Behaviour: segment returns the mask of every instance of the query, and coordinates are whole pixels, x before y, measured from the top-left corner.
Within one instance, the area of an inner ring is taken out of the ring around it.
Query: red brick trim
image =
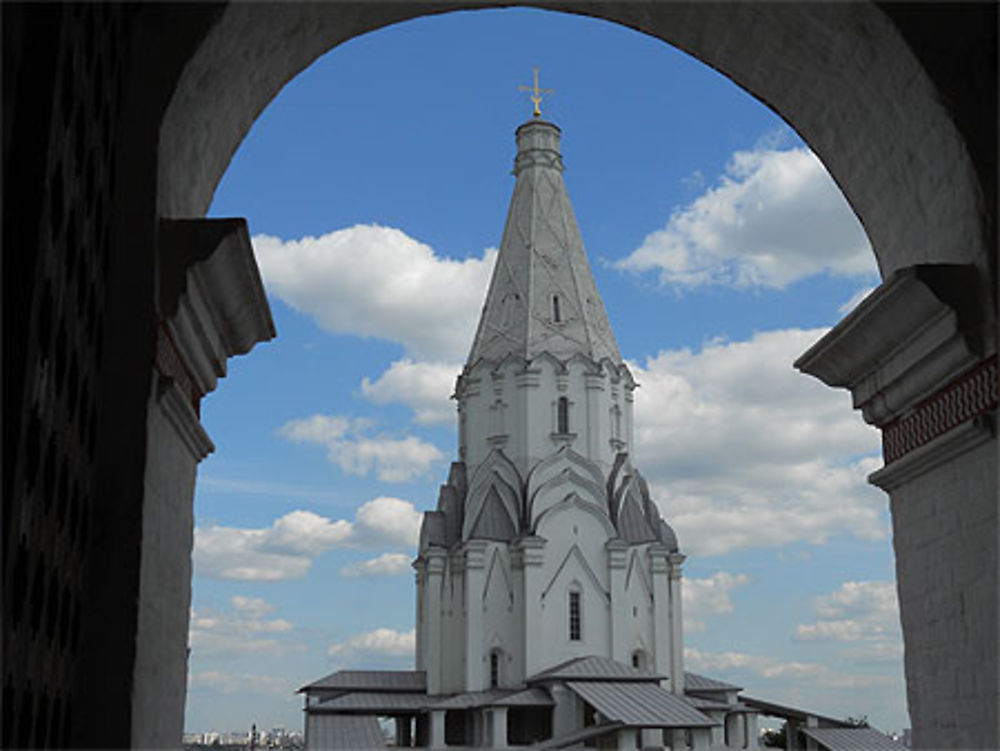
[[[883,462],[887,465],[961,424],[977,416],[996,410],[998,406],[998,358],[994,355],[957,378],[921,403],[909,414],[886,425],[882,430]]]

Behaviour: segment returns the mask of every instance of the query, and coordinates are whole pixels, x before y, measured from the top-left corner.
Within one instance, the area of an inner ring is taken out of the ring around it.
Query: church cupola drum
[[[632,464],[634,379],[622,359],[593,278],[563,178],[559,127],[542,119],[537,116],[517,129],[516,179],[497,260],[471,350],[455,388],[459,425],[459,456],[441,490],[436,510],[425,513],[417,561],[417,670],[425,672],[429,694],[523,687],[558,665],[581,658],[599,658],[664,676],[668,690],[683,692],[680,589],[682,557],[673,531],[661,517],[642,477]],[[573,721],[560,717],[558,700],[551,720],[556,726]]]

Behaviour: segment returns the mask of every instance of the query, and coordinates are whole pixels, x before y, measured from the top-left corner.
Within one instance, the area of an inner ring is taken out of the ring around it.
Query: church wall
[[[490,687],[490,655],[493,650],[498,650],[500,657],[500,685],[513,685],[523,681],[523,671],[518,670],[520,660],[515,657],[515,652],[520,640],[520,632],[515,605],[513,572],[511,566],[509,549],[505,543],[491,543],[486,553],[484,587],[480,600],[483,628],[480,634],[469,634],[479,640],[482,664],[482,683],[479,687],[469,686],[469,690]]]
[[[526,602],[526,608],[537,608],[537,630],[527,633],[526,638],[540,640],[545,646],[544,650],[532,650],[532,662],[526,665],[526,672],[530,675],[569,659],[589,655],[610,656],[610,603],[608,595],[609,584],[604,546],[613,532],[608,522],[574,505],[548,513],[539,525],[538,534],[547,540],[542,565],[525,573],[536,578],[537,601]],[[571,639],[569,629],[569,600],[571,591],[579,591],[581,630],[579,641]]]
[[[627,664],[632,664],[632,655],[638,649],[642,649],[646,662],[644,666],[650,669],[656,669],[655,628],[661,624],[654,624],[655,610],[653,600],[652,582],[648,570],[645,552],[646,546],[636,546],[629,550],[625,576],[624,598],[622,603],[612,603],[613,608],[623,607],[625,614],[625,635],[626,653],[618,658]],[[670,623],[663,623],[661,628],[668,629]],[[660,668],[661,672],[666,672],[664,668]]]

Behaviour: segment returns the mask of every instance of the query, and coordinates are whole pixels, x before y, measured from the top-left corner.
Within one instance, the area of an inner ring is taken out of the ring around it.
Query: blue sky
[[[621,351],[641,384],[636,400],[637,460],[685,553],[686,668],[737,683],[750,694],[836,716],[865,716],[885,731],[907,727],[887,500],[863,480],[878,464],[878,437],[850,407],[850,398],[792,370],[791,363],[878,280],[862,229],[816,158],[780,118],[716,72],[656,39],[594,19],[524,9],[450,13],[383,29],[337,47],[288,84],[254,125],[219,186],[209,215],[247,217],[279,336],[231,363],[228,375],[203,403],[202,418],[218,449],[200,467],[196,501],[195,573],[186,729],[196,731],[302,725],[298,687],[341,667],[407,667],[412,663],[413,557],[419,512],[431,508],[456,446],[451,388],[468,350],[513,186],[514,129],[531,115],[531,102],[517,86],[530,83],[533,65],[554,94],[543,103],[544,116],[562,127],[567,187]]]

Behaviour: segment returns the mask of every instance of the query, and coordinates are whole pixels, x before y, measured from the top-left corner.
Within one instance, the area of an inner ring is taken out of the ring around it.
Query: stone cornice
[[[157,388],[157,401],[167,419],[171,424],[194,459],[199,462],[215,449],[209,436],[202,426],[188,395],[173,378],[161,375],[158,379]]]
[[[276,333],[253,253],[245,221],[241,219],[199,219],[195,220],[162,220],[159,239],[159,305],[163,327],[171,346],[182,362],[184,371],[190,378],[197,399],[214,389],[218,378],[225,375],[227,358],[248,352],[257,342],[272,339]]]
[[[978,270],[971,266],[947,265],[926,265],[901,269],[860,303],[851,313],[797,360],[794,367],[817,377],[830,386],[848,388],[852,393],[854,406],[862,411],[865,421],[881,427],[904,416],[907,411],[995,351],[992,316]]]

